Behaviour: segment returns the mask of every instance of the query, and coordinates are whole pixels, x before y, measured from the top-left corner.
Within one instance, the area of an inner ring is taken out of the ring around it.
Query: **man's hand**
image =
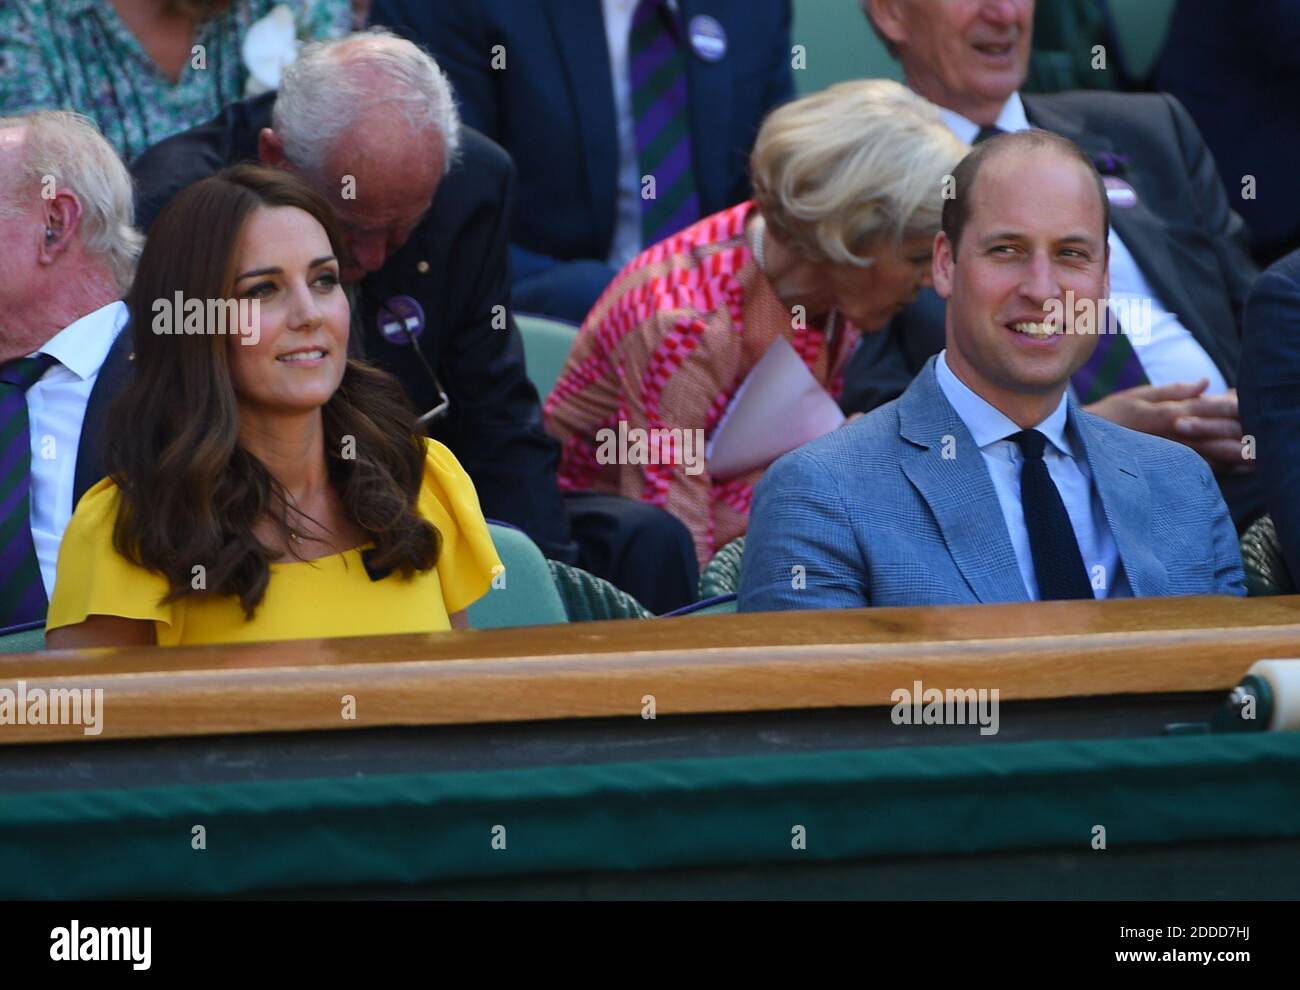
[[[1254,461],[1243,458],[1242,434],[1235,388],[1221,395],[1207,396],[1203,394],[1208,385],[1207,379],[1192,383],[1178,383],[1162,386],[1144,385],[1116,392],[1085,408],[1089,412],[1128,428],[1184,443],[1202,455],[1216,471],[1239,473],[1253,471]]]

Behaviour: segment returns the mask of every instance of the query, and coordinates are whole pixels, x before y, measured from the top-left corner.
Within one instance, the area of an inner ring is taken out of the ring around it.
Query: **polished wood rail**
[[[1229,689],[1257,658],[1300,656],[1300,596],[1251,599],[1210,597],[707,616],[562,625],[491,631],[275,642],[250,645],[62,651],[0,656],[0,690],[103,689],[102,733],[88,738],[80,725],[0,725],[0,743],[513,721],[602,716],[641,717],[644,696],[653,695],[658,719],[676,714],[887,705],[893,692],[920,679],[927,688],[998,688],[1001,700]],[[355,698],[355,718],[344,718],[344,696]]]

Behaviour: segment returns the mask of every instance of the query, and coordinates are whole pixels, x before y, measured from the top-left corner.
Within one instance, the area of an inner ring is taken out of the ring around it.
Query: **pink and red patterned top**
[[[560,377],[544,405],[547,430],[563,443],[559,485],[566,491],[596,490],[617,493],[662,507],[682,520],[692,534],[701,568],[724,544],[745,533],[754,488],[762,474],[762,469],[724,481],[712,480],[707,469],[690,474],[672,439],[664,437],[650,463],[624,463],[629,458],[601,456],[603,431],[641,430],[654,446],[655,430],[700,429],[708,440],[741,384],[778,335],[787,338],[818,381],[837,399],[843,386],[842,370],[859,337],[858,329],[844,322],[838,334],[807,326],[779,301],[754,262],[744,230],[754,203],[747,202],[704,219],[641,253],[622,270],[596,303],[579,332]]]

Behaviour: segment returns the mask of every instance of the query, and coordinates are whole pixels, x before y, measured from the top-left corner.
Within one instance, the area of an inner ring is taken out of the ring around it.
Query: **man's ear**
[[[879,32],[896,46],[906,40],[906,28],[901,4],[908,0],[862,0],[864,11]]]
[[[40,243],[39,257],[42,263],[51,263],[71,245],[76,236],[82,216],[82,206],[75,193],[65,189],[57,191],[53,197],[45,201],[42,213],[44,226]]]
[[[933,286],[937,294],[946,301],[951,294],[953,275],[953,268],[955,260],[952,242],[948,238],[942,230],[936,235],[932,255],[932,276]]]
[[[267,127],[260,130],[258,137],[258,159],[263,164],[273,166],[283,166],[286,162],[282,139],[271,128]]]

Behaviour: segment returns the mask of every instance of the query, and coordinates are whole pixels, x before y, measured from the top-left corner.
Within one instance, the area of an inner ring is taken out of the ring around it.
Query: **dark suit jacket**
[[[453,81],[466,122],[503,145],[517,164],[522,183],[512,239],[518,249],[563,260],[607,258],[614,235],[619,151],[608,48],[600,0],[376,0],[370,22],[387,25],[430,50]],[[728,41],[724,58],[712,64],[692,55],[687,62],[692,144],[702,217],[749,198],[747,161],[758,127],[768,111],[792,96],[789,0],[680,0],[685,20],[708,14],[722,25]],[[492,69],[493,48],[504,45],[506,69]]]
[[[1249,255],[1245,225],[1231,207],[1210,154],[1189,116],[1176,100],[1164,94],[1126,94],[1084,91],[1054,94],[1021,94],[1028,118],[1033,125],[1071,139],[1093,158],[1107,152],[1129,158],[1124,178],[1137,190],[1137,206],[1111,209],[1111,222],[1164,306],[1174,312],[1215,363],[1230,386],[1236,385],[1240,350],[1240,326],[1247,296],[1257,271]],[[944,347],[944,303],[929,289],[882,333],[865,336],[847,371],[842,403],[846,411],[867,411],[900,395],[927,360]],[[1249,475],[1219,479],[1238,526],[1260,510],[1258,491]]]
[[[101,367],[84,414],[74,475],[74,488],[72,502],[74,509],[84,493],[105,476],[103,450],[105,421],[110,404],[127,382],[131,374],[130,357],[132,349],[132,336],[129,324],[121,330]]]
[[[1177,4],[1154,79],[1156,89],[1171,93],[1186,106],[1212,150],[1227,193],[1251,230],[1256,260],[1266,265],[1300,244],[1300,197],[1294,193],[1294,178],[1300,167],[1300,63],[1300,5],[1294,0],[1253,0],[1237,3],[1184,0]],[[1248,174],[1256,179],[1255,199],[1242,199],[1242,178]]]
[[[1268,510],[1274,520],[1291,576],[1300,579],[1300,250],[1279,260],[1259,277],[1250,295],[1246,312],[1239,392],[1239,399],[1244,433],[1255,437],[1257,470]]]
[[[430,434],[448,446],[473,479],[485,516],[515,524],[533,538],[548,556],[567,561],[577,559],[567,516],[557,485],[558,444],[544,432],[537,393],[526,376],[521,338],[509,310],[506,218],[511,210],[515,177],[511,161],[496,144],[465,127],[460,160],[440,184],[431,209],[403,247],[379,271],[361,280],[353,316],[367,359],[399,377],[420,413],[436,405],[436,389],[408,348],[390,344],[375,329],[377,303],[399,293],[418,298],[428,319],[419,344],[451,400],[450,415],[433,425]],[[230,164],[256,159],[257,134],[269,124],[275,93],[229,105],[216,119],[158,143],[130,166],[138,187],[137,223],[145,231],[177,190]],[[505,329],[493,328],[494,311],[499,305],[508,316]]]

